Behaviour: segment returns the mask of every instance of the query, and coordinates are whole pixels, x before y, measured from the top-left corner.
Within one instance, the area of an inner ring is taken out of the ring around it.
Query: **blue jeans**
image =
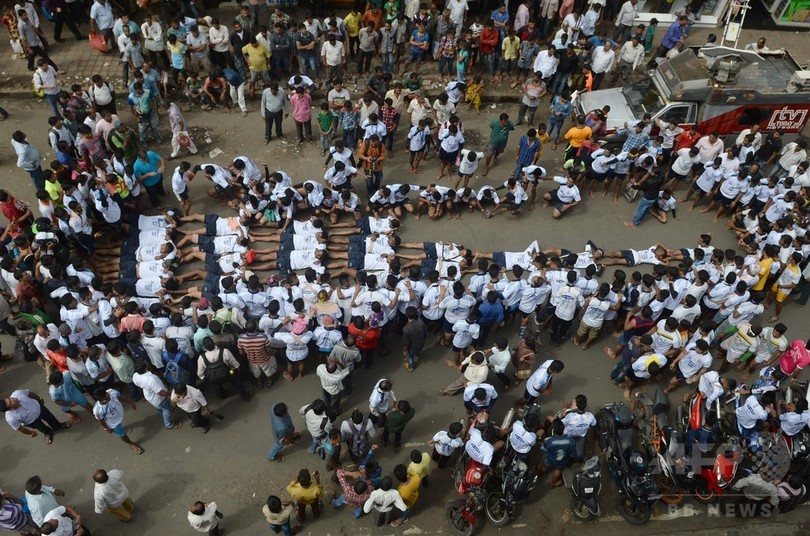
[[[319,438],[312,437],[310,444],[307,449],[308,453],[313,454],[314,454],[321,441]]]
[[[289,57],[285,55],[281,54],[274,54],[272,58],[272,62],[274,71],[274,75],[278,78],[286,78],[289,72],[290,68],[290,64]]]
[[[270,528],[275,534],[282,533],[286,536],[292,536],[292,530],[290,526],[289,522],[282,525],[278,525],[270,524]]]
[[[270,461],[275,461],[278,456],[280,452],[284,447],[278,440],[276,440],[269,451],[267,456]]]
[[[59,106],[58,94],[45,94],[45,98],[52,109],[53,115],[57,117],[62,118],[62,114],[60,113]]]
[[[300,55],[299,60],[302,73],[306,75],[312,72],[317,79],[318,76],[318,71],[316,59],[314,56],[308,56]]]
[[[454,67],[455,59],[452,57],[446,57],[442,55],[439,59],[438,65],[439,75],[444,76],[446,70],[448,75],[452,75]]]
[[[456,78],[458,82],[466,82],[466,69],[459,69],[457,68],[456,74]]]
[[[417,356],[413,354],[409,353],[407,355],[407,361],[408,365],[410,368],[414,368],[416,364]]]
[[[646,216],[652,206],[656,203],[656,199],[649,200],[645,198],[642,198],[637,206],[632,222],[635,225],[639,225]]]
[[[356,136],[355,129],[354,128],[350,129],[343,129],[342,134],[342,140],[346,148],[353,149],[355,146],[355,140]]]
[[[394,67],[395,57],[393,52],[382,52],[382,67],[384,73],[392,73]]]
[[[338,508],[345,505],[345,495],[341,495],[335,499],[331,502],[333,508]],[[360,518],[363,514],[363,507],[358,507],[353,510],[353,514],[354,518]]]
[[[156,409],[162,416],[165,428],[171,428],[175,425],[172,420],[172,408],[169,399],[166,397]]]
[[[34,183],[36,190],[44,190],[45,187],[42,168],[38,166],[36,169],[27,171],[31,177]]]
[[[557,144],[559,143],[559,138],[562,134],[562,129],[565,122],[565,118],[557,119],[549,118],[549,127],[548,131],[549,137],[554,139],[554,143]],[[554,134],[556,128],[557,133],[555,138]]]
[[[485,54],[481,54],[482,59],[482,63],[486,66],[486,72],[489,76],[493,76],[494,72],[494,63],[495,57],[494,53],[489,54]]]
[[[561,73],[556,73],[551,85],[551,94],[560,94],[564,90],[568,79],[571,73]]]

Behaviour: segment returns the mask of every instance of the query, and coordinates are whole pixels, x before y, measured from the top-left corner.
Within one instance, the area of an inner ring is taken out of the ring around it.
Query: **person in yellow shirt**
[[[536,131],[536,135],[537,139],[541,142],[541,145],[537,155],[537,162],[542,156],[544,147],[550,140],[550,136],[547,130],[547,125],[544,123],[540,123]]]
[[[399,482],[397,489],[407,509],[402,512],[399,518],[389,524],[395,528],[400,526],[406,522],[412,509],[419,497],[419,490],[421,483],[421,477],[416,474],[409,474],[406,468],[403,464],[398,464],[394,469],[394,475]]]
[[[592,134],[592,129],[585,124],[585,116],[580,114],[577,118],[577,125],[569,129],[564,136],[569,143],[564,153],[563,161],[566,161],[574,156],[584,142],[586,140],[591,138]]]
[[[250,96],[252,99],[255,95],[255,87],[257,79],[261,77],[265,86],[269,85],[271,80],[269,73],[269,69],[271,54],[267,47],[260,43],[255,36],[252,36],[248,44],[242,48],[242,53],[248,65],[250,73]]]
[[[351,58],[354,58],[359,46],[359,35],[363,17],[355,8],[352,8],[348,15],[344,17],[343,21],[348,37],[348,50]]]
[[[755,285],[751,287],[751,291],[762,291],[764,288],[770,276],[774,258],[778,253],[776,246],[768,244],[763,249],[763,255],[759,262],[759,279]]]
[[[772,323],[778,320],[784,305],[784,303],[791,292],[798,284],[801,278],[801,271],[799,264],[803,259],[801,252],[795,251],[791,255],[784,269],[777,280],[772,286],[764,305],[767,310],[774,300],[776,301],[776,311],[767,321]]]
[[[420,477],[421,481],[421,485],[427,488],[429,483],[428,480],[431,459],[430,454],[416,450],[412,450],[410,454],[411,463],[407,466],[407,473],[410,475],[416,475]]]
[[[501,45],[502,53],[500,61],[500,72],[497,79],[499,81],[505,80],[511,83],[511,74],[516,64],[519,54],[521,43],[519,38],[515,35],[514,30],[510,27],[508,36],[504,38]]]
[[[317,470],[311,475],[307,469],[300,469],[297,479],[291,481],[287,487],[287,491],[296,503],[297,517],[300,523],[304,521],[307,504],[310,505],[315,520],[320,516],[324,491],[320,481],[320,476]],[[311,481],[314,476],[314,483]]]

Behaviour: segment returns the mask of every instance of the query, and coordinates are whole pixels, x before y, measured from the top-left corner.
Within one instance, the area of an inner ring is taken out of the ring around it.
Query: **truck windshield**
[[[653,114],[663,107],[665,103],[649,77],[634,85],[623,88],[623,92],[628,103],[632,110],[635,117],[641,117],[646,113]]]

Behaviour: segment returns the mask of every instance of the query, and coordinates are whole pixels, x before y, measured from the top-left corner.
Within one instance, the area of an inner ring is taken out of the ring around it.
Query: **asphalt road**
[[[3,489],[21,495],[26,478],[38,473],[45,483],[66,490],[66,502],[77,507],[95,534],[160,535],[192,533],[185,518],[188,507],[195,500],[216,501],[225,516],[223,525],[230,535],[245,536],[269,532],[260,510],[269,493],[286,497],[285,487],[302,466],[323,471],[323,462],[306,452],[305,440],[287,450],[285,464],[268,463],[266,455],[271,443],[269,409],[280,400],[295,409],[321,395],[318,381],[311,372],[302,379],[258,391],[248,404],[235,397],[222,402],[211,396],[210,401],[226,418],[205,435],[187,425],[178,431],[164,431],[159,415],[145,402],[135,411],[127,410],[125,424],[135,427],[132,437],[147,449],[140,457],[98,427],[87,414],[83,423],[57,435],[51,447],[1,426],[0,459],[6,460],[0,483]],[[521,219],[504,215],[487,221],[479,214],[464,214],[462,221],[403,220],[403,241],[451,240],[482,251],[519,251],[535,239],[544,247],[564,247],[577,251],[589,238],[605,249],[642,248],[659,241],[670,247],[694,247],[699,233],[713,232],[715,247],[734,247],[732,236],[707,215],[681,209],[680,220],[663,225],[649,218],[635,231],[623,225],[636,208],[621,198],[618,204],[597,198],[588,200],[560,220],[553,220],[549,210],[525,211]],[[396,455],[390,447],[377,451],[385,473],[406,460],[408,447],[425,449],[428,438],[464,414],[460,397],[441,397],[436,393],[457,375],[444,364],[448,352],[432,344],[416,371],[409,374],[401,365],[398,343],[389,356],[378,359],[372,370],[358,372],[354,396],[342,407],[367,409],[367,397],[378,378],[391,378],[397,398],[409,400],[417,414],[404,433],[405,449]],[[197,112],[186,115],[202,155],[218,147],[224,153],[212,160],[223,164],[241,153],[287,172],[297,181],[322,177],[322,161],[315,144],[300,146],[275,140],[265,148],[257,101],[250,102],[251,115]],[[616,514],[613,484],[605,480],[602,497],[604,517],[591,526],[567,522],[568,490],[548,488],[546,478],[538,486],[513,527],[502,529],[515,534],[621,534],[631,528]],[[545,335],[539,361],[553,356],[563,360],[567,367],[555,382],[553,395],[542,404],[547,413],[556,412],[560,403],[582,392],[589,397],[591,409],[622,396],[607,378],[612,363],[601,349],[613,341],[606,337],[586,352],[567,343],[561,348],[550,347]],[[446,474],[434,469],[429,490],[424,490],[410,522],[401,529],[375,529],[367,517],[356,522],[347,511],[337,512],[328,507],[319,521],[305,520],[306,534],[344,534],[377,533],[436,534],[449,532],[444,519],[444,505],[458,496]],[[706,510],[668,512],[660,506],[643,533],[749,534],[758,529],[756,523],[725,516],[708,516]],[[91,473],[96,467],[123,469],[137,509],[132,523],[122,524],[110,515],[93,514]],[[13,115],[0,125],[1,138],[7,141],[14,130],[23,129],[38,148],[45,149],[47,109],[44,103],[33,105],[17,101],[0,103]],[[0,393],[27,387],[45,396],[44,375],[37,365],[12,362],[0,377]],[[398,132],[397,154],[385,166],[385,182],[431,183],[438,171],[435,155],[416,177],[407,174],[402,132]],[[9,144],[4,142],[0,151],[0,175],[3,187],[32,203],[34,191],[28,176],[16,169]],[[463,114],[468,147],[484,151],[489,121],[503,111],[516,115],[516,105]],[[471,187],[500,184],[511,174],[519,131],[511,138],[509,149],[488,177],[474,178]],[[808,520],[807,508],[767,521],[772,534],[797,534]],[[791,338],[807,337],[806,310],[788,304],[783,316]],[[219,204],[205,197],[206,180],[200,175],[192,184],[193,212],[224,212]],[[519,394],[507,391],[493,409],[498,422]],[[550,170],[559,168],[562,148],[555,152],[548,146],[540,162]],[[283,124],[289,139],[295,132],[291,119]],[[0,337],[6,352],[13,348],[13,339]],[[205,155],[189,159],[194,164],[212,161]],[[516,327],[502,330],[514,342]],[[544,105],[535,121],[548,117]],[[683,389],[671,395],[673,401],[682,397]],[[494,534],[497,530],[486,526],[483,534]],[[300,431],[304,422],[295,418]],[[162,146],[164,157],[170,148]]]

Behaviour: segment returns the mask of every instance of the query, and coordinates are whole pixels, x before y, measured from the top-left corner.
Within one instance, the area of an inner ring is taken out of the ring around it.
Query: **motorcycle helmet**
[[[647,463],[640,451],[633,449],[628,449],[625,454],[628,466],[633,473],[637,475],[644,475],[647,471]]]

